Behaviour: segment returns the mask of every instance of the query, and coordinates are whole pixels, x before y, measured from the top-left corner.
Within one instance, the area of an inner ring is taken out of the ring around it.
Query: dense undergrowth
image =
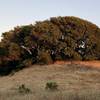
[[[15,30],[11,30],[2,34],[2,39],[0,43],[0,74],[3,75],[8,74],[13,70],[19,70],[25,67],[29,66],[33,64],[50,64],[56,61],[57,60],[100,60],[100,28],[90,22],[83,20],[79,18],[73,17],[53,17],[49,19],[51,20],[47,20],[40,22],[41,21],[35,23],[37,24],[34,25],[18,26],[13,29]]]

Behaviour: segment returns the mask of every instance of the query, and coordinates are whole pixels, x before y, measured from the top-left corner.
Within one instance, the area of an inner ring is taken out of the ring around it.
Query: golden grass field
[[[8,76],[6,76],[0,77],[0,100],[100,100],[100,70],[99,65],[100,67],[100,62],[98,61],[94,61],[92,62],[56,62],[55,64],[47,65],[34,65],[28,68],[26,68],[20,71],[15,73],[15,72],[12,73]],[[45,89],[46,83],[50,81],[52,81],[57,83],[58,85],[58,89],[54,91],[48,90]],[[18,87],[22,85],[23,84],[32,92],[26,93],[20,93],[18,89],[19,89]]]

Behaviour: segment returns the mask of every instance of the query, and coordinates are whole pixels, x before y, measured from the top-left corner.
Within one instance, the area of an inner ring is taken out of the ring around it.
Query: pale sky
[[[100,0],[0,0],[0,35],[4,32],[9,30],[16,26],[20,25],[31,24],[35,22],[35,21],[44,20],[54,16],[74,16],[82,18],[90,21],[94,23],[99,26],[100,26]]]

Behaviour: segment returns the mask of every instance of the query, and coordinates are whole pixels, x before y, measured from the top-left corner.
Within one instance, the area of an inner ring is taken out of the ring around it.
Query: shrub
[[[45,51],[41,52],[40,51],[38,62],[40,64],[51,64],[53,62],[51,57],[49,53],[47,52],[43,52]]]
[[[27,67],[32,65],[32,59],[27,59],[23,61],[22,64],[24,67]]]
[[[50,81],[52,82],[48,82],[47,81],[46,86],[45,88],[51,90],[57,90],[58,88],[58,84],[56,82]]]
[[[32,91],[30,89],[25,86],[25,84],[23,84],[19,86],[18,89],[19,93],[30,93]]]
[[[4,62],[0,65],[0,75],[3,76],[8,75],[14,70],[16,70],[17,66],[18,64],[19,66],[19,61],[15,60],[17,61],[14,60],[10,60],[12,61],[4,61],[6,62],[2,61]]]

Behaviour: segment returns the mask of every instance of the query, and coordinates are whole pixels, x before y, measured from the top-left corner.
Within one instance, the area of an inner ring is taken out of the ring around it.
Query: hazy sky
[[[83,18],[88,20],[100,26],[100,0],[0,0],[0,35],[3,32],[7,31],[18,25],[30,24],[35,22],[35,21],[47,19],[52,16],[75,16]]]

